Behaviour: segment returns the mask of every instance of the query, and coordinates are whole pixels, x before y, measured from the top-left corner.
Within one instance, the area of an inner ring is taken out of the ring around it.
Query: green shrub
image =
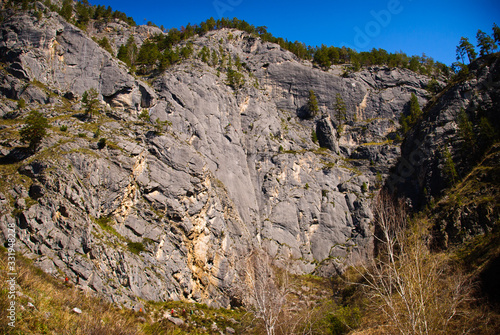
[[[314,143],[318,143],[318,139],[316,131],[312,130],[311,136],[312,140]]]
[[[362,186],[361,188],[363,193],[366,193],[368,190],[368,186],[366,182],[363,182]]]
[[[361,317],[361,313],[358,308],[354,307],[344,306],[346,307],[339,307],[336,311],[330,318],[330,328],[331,334],[337,335],[346,334],[352,330],[360,326]]]
[[[103,149],[106,145],[106,138],[100,138],[97,144],[97,145],[99,149]]]
[[[67,131],[68,127],[65,125],[60,126],[59,130],[64,132]]]
[[[130,252],[131,252],[138,255],[140,252],[144,252],[145,250],[143,243],[137,242],[128,242],[127,245],[128,248]]]
[[[106,37],[103,37],[102,39],[97,42],[103,49],[107,51],[112,55],[113,55],[113,50],[109,41]]]
[[[17,103],[17,107],[18,109],[22,109],[26,107],[26,103],[24,99],[20,98],[22,99],[19,99]]]
[[[442,89],[440,85],[436,79],[434,78],[432,78],[430,82],[428,84],[426,88],[426,89],[431,95],[435,95],[441,91]]]
[[[236,91],[244,86],[245,82],[244,76],[240,72],[233,70],[229,67],[227,70],[227,79],[226,84]]]
[[[149,112],[147,109],[145,109],[140,113],[139,118],[144,120],[146,121],[150,121],[150,117]]]

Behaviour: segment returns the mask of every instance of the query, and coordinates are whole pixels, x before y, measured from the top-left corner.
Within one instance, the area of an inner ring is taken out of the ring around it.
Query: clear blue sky
[[[149,21],[167,28],[178,28],[189,23],[197,24],[209,18],[236,17],[256,26],[267,26],[270,33],[277,37],[282,37],[292,41],[298,41],[314,46],[321,44],[339,46],[345,45],[364,52],[373,48],[383,48],[390,52],[402,51],[410,55],[422,55],[422,53],[448,65],[455,61],[456,47],[461,37],[468,37],[472,43],[476,44],[476,33],[479,28],[489,34],[494,23],[500,26],[500,0],[494,0],[431,0],[379,0],[375,1],[355,0],[332,1],[300,0],[191,0],[165,1],[142,0],[90,0],[91,4],[101,4],[123,12],[133,17],[137,24],[144,24]]]

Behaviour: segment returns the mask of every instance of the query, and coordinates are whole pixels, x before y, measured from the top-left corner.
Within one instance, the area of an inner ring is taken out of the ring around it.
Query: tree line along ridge
[[[346,75],[367,66],[381,65],[400,68],[406,68],[418,73],[434,77],[443,77],[448,78],[456,70],[423,54],[422,56],[409,56],[403,52],[391,53],[381,48],[360,52],[345,46],[340,47],[323,45],[319,46],[311,46],[299,41],[293,42],[283,38],[273,36],[265,26],[255,26],[243,20],[224,18],[216,20],[212,17],[207,20],[195,25],[188,24],[180,29],[175,28],[167,29],[160,27],[163,33],[150,38],[138,48],[132,39],[120,47],[116,56],[123,61],[134,71],[138,69],[142,75],[154,71],[164,71],[168,66],[178,63],[192,54],[189,46],[177,47],[180,43],[188,40],[196,36],[202,36],[208,32],[226,28],[239,30],[259,38],[266,42],[276,43],[282,48],[291,52],[301,60],[311,61],[314,65],[325,70],[329,69],[333,65],[346,65]],[[67,21],[74,24],[82,30],[86,30],[91,21],[108,22],[115,20],[120,20],[132,27],[136,25],[132,17],[128,17],[125,13],[114,11],[110,6],[106,7],[102,5],[90,5],[87,0],[82,0],[75,2],[71,0],[63,0],[61,8],[53,4],[49,0],[44,0],[46,10],[57,12]],[[20,1],[8,0],[5,5],[6,10],[33,10],[35,15],[40,18],[44,15],[35,5],[35,0],[24,0]],[[106,50],[112,51],[108,40],[104,38],[97,42]],[[146,25],[158,27],[153,23],[149,21]]]

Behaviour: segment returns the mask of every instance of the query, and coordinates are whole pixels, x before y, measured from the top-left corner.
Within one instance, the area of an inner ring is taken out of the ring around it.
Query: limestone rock
[[[339,151],[339,147],[337,139],[337,132],[331,121],[330,117],[326,117],[321,119],[317,121],[316,131],[319,143],[321,147],[327,148],[331,150],[336,153],[340,152]]]
[[[20,213],[15,219],[8,215],[0,216],[2,227],[16,220],[19,246],[28,255],[45,255],[37,264],[48,271],[63,271],[68,277],[116,302],[131,305],[138,298],[148,300],[193,300],[216,306],[230,306],[230,287],[240,283],[241,264],[252,249],[261,247],[278,261],[291,258],[291,271],[298,274],[314,273],[326,276],[343,271],[352,259],[364,259],[372,254],[371,195],[399,157],[399,146],[389,140],[397,127],[397,119],[414,92],[422,105],[427,101],[425,88],[430,78],[405,70],[382,67],[367,68],[347,78],[315,68],[276,45],[239,31],[222,29],[192,39],[195,54],[205,47],[246,61],[242,71],[246,84],[236,90],[226,84],[227,75],[195,58],[188,59],[151,78],[147,83],[133,77],[124,64],[102,49],[89,36],[116,38],[112,47],[116,49],[132,35],[120,21],[112,21],[85,32],[66,22],[55,13],[48,13],[42,21],[34,20],[29,12],[17,12],[0,23],[0,54],[7,72],[0,72],[0,94],[8,99],[0,102],[2,118],[16,108],[10,99],[25,97],[29,106],[43,109],[53,126],[41,151],[21,164],[17,172],[26,185],[4,191],[5,197],[14,199]],[[106,114],[90,122],[67,112],[68,98],[74,110],[81,110],[80,98],[84,91],[96,87],[107,109]],[[341,93],[347,107],[347,121],[341,134],[336,133],[334,102],[337,93]],[[320,112],[309,120],[298,117],[308,98],[311,89],[318,98]],[[1,144],[2,152],[9,152],[1,161],[17,162],[28,158],[12,147],[20,145],[12,141]],[[99,136],[111,144],[99,151],[88,127],[99,128]],[[135,38],[138,44],[158,30],[142,27]],[[30,87],[34,79],[41,84],[22,93],[23,86]],[[149,120],[136,114],[148,107]],[[2,201],[2,206],[12,213],[11,202]],[[9,116],[19,121],[25,110]],[[35,204],[25,202],[28,195],[37,200]],[[313,130],[318,134],[319,146],[313,139]],[[66,132],[56,130],[63,125],[68,127]]]
[[[410,199],[415,208],[420,208],[433,198],[440,196],[442,191],[449,185],[449,177],[445,173],[445,148],[450,147],[451,155],[459,175],[464,176],[469,168],[472,162],[478,159],[473,153],[481,155],[482,151],[467,146],[460,134],[458,122],[461,110],[465,111],[468,118],[476,124],[480,124],[480,118],[485,118],[498,132],[499,117],[496,111],[500,105],[500,97],[498,93],[498,83],[500,79],[500,63],[498,58],[491,57],[471,63],[471,70],[474,78],[452,85],[427,113],[423,121],[410,132],[401,147],[401,158],[390,178],[387,182],[387,186]],[[480,134],[480,127],[476,127],[473,131],[479,147],[485,147],[484,136]],[[452,148],[448,143],[457,143]]]
[[[83,92],[92,88],[96,88],[106,102],[113,106],[118,106],[132,109],[149,108],[154,99],[146,85],[138,82],[130,75],[125,67],[105,51],[82,31],[65,21],[55,13],[51,12],[45,20],[35,20],[27,13],[20,12],[10,17],[2,23],[0,31],[0,53],[3,59],[10,62],[9,72],[18,78],[28,80],[36,80],[65,92],[70,92],[81,96]],[[45,103],[47,98],[42,92],[33,87],[25,93],[30,100]]]
[[[184,321],[182,319],[174,317],[169,316],[168,315],[167,320],[171,322],[175,325],[177,326],[181,326],[184,325]]]

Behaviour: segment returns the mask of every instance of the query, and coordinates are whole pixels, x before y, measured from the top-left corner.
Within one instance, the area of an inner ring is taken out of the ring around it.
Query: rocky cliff
[[[31,11],[11,13],[0,25],[2,145],[1,217],[4,234],[8,223],[16,223],[18,248],[47,272],[67,275],[73,281],[123,304],[138,298],[150,300],[187,299],[225,306],[230,304],[232,287],[238,284],[239,266],[251,249],[262,248],[279,261],[291,261],[291,272],[330,275],[345,268],[348,254],[355,260],[371,256],[372,234],[370,200],[399,157],[400,147],[392,141],[400,113],[404,112],[413,92],[423,106],[429,97],[426,88],[430,79],[407,70],[373,66],[345,77],[339,67],[324,71],[280,48],[241,31],[222,29],[192,39],[193,56],[157,75],[141,78],[130,74],[128,68],[93,41],[90,34],[118,33],[110,25],[85,32],[64,21],[57,13],[47,11],[39,18]],[[38,153],[27,156],[17,134],[29,109],[41,110],[52,126]],[[242,86],[229,85],[228,73],[206,63],[197,56],[204,46],[221,59],[241,60]],[[82,113],[81,95],[92,87],[98,90],[101,103],[100,114],[90,120]],[[122,33],[113,48],[132,34],[140,44],[152,32],[141,27]],[[346,103],[347,119],[340,132],[335,106],[337,93]],[[310,89],[317,95],[319,112],[305,116]],[[16,100],[22,99],[28,104],[23,108]]]
[[[446,247],[450,244],[462,243],[472,236],[491,232],[499,221],[498,194],[498,146],[491,146],[498,138],[500,131],[500,122],[498,112],[500,105],[500,60],[497,53],[475,61],[469,67],[469,71],[461,74],[427,105],[423,119],[409,133],[401,147],[401,157],[386,182],[389,188],[410,200],[415,209],[420,209],[426,206],[433,206],[440,200],[437,207],[432,209],[435,242],[438,247]],[[453,186],[452,192],[448,190]]]

